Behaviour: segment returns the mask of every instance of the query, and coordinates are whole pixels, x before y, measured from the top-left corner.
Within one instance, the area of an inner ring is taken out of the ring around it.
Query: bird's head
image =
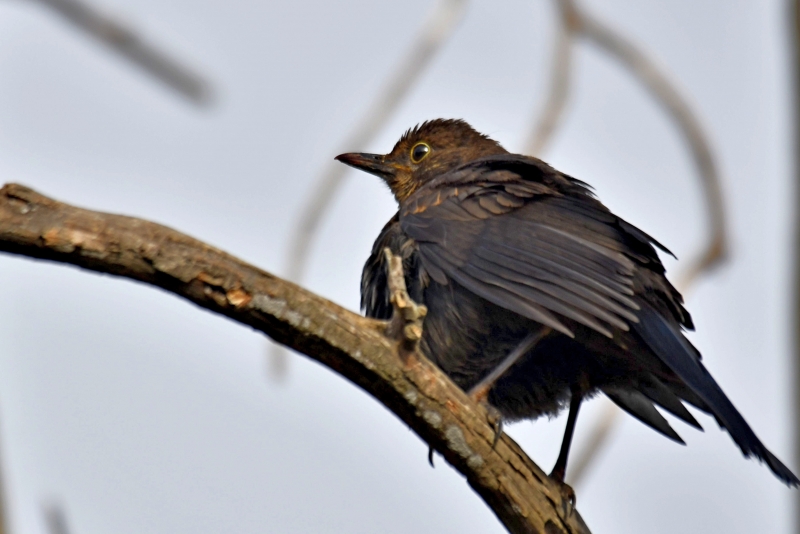
[[[441,174],[456,168],[463,164],[481,157],[508,153],[497,142],[476,131],[463,120],[437,119],[425,122],[406,132],[395,145],[392,151],[385,155],[362,153],[348,153],[337,156],[337,160],[356,168],[378,176],[386,182],[398,201],[402,202],[428,181]]]

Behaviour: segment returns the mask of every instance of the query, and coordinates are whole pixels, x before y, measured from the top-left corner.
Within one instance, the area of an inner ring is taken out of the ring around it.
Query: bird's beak
[[[335,159],[350,166],[378,176],[387,181],[389,181],[397,175],[397,167],[396,165],[385,162],[385,156],[381,155],[365,153],[347,153],[337,156]]]

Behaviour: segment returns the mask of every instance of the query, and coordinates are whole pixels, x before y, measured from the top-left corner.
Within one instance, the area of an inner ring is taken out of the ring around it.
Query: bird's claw
[[[573,513],[575,509],[576,503],[576,496],[573,488],[566,483],[562,483],[561,488],[562,504],[564,511],[566,517],[570,517]]]
[[[486,394],[480,395],[480,392],[470,392],[469,394],[472,399],[482,406],[483,406],[487,413],[487,421],[494,431],[494,435],[492,443],[492,448],[494,448],[502,435],[503,431],[503,417],[501,412],[487,401]]]
[[[569,485],[562,481],[556,479],[555,481],[558,485],[561,498],[562,511],[564,512],[564,517],[569,518],[575,510],[576,502],[576,495],[574,489]]]
[[[492,444],[492,448],[495,447],[503,432],[503,417],[499,410],[493,406],[485,402],[484,406],[487,411],[487,420],[494,430],[495,432]]]

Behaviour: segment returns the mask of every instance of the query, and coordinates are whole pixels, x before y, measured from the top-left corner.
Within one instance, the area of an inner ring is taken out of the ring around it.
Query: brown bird
[[[387,155],[344,153],[335,159],[383,178],[399,203],[399,210],[379,234],[362,274],[362,306],[368,316],[385,320],[392,315],[383,247],[401,256],[410,297],[428,307],[420,349],[461,387],[479,400],[487,401],[508,421],[555,415],[568,405],[569,415],[561,450],[551,476],[563,483],[572,435],[582,400],[601,391],[624,410],[667,437],[684,443],[656,408],[655,404],[694,427],[701,428],[683,401],[715,417],[747,457],[753,456],[766,463],[779,480],[796,487],[800,480],[764,446],[703,365],[701,355],[681,333],[694,327],[679,293],[667,279],[656,249],[672,254],[650,236],[608,211],[585,183],[563,174],[536,158],[513,154],[463,121],[437,119],[408,130]]]

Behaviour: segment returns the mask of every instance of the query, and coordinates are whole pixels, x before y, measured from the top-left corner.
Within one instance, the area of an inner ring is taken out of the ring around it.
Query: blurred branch
[[[687,291],[700,275],[705,274],[724,261],[728,252],[727,228],[719,175],[707,136],[689,105],[669,79],[645,53],[614,30],[585,13],[576,10],[580,35],[588,39],[620,61],[642,84],[675,122],[691,151],[703,189],[710,236],[703,252],[690,262],[690,266],[679,278],[677,285],[680,291]],[[573,0],[561,0],[569,3]]]
[[[466,8],[466,0],[440,0],[402,62],[391,75],[383,90],[372,104],[366,114],[342,144],[342,152],[366,146],[378,133],[416,83],[437,52],[453,33]],[[309,250],[321,221],[327,212],[336,193],[342,185],[348,166],[329,164],[317,181],[316,186],[311,189],[311,196],[300,215],[293,237],[289,241],[291,248],[287,260],[286,275],[296,281],[302,281],[307,267]]]
[[[77,27],[137,65],[151,75],[194,103],[200,105],[209,105],[212,100],[212,89],[210,83],[200,75],[143,38],[132,28],[102,13],[94,7],[80,0],[37,0],[42,4],[52,9]]]
[[[709,143],[700,123],[687,102],[666,74],[638,47],[615,30],[588,13],[573,0],[557,0],[561,21],[556,40],[549,93],[531,139],[527,145],[529,153],[538,155],[552,137],[563,113],[570,88],[571,52],[574,39],[580,36],[602,49],[624,65],[633,76],[641,83],[675,123],[690,149],[703,190],[710,235],[704,249],[689,263],[689,267],[678,278],[677,288],[685,294],[702,274],[707,273],[725,260],[728,248],[727,229],[719,175]],[[610,404],[590,434],[583,449],[578,452],[569,477],[573,484],[578,484],[586,470],[613,430],[619,410]]]
[[[605,405],[598,419],[594,421],[594,424],[589,435],[583,442],[580,450],[575,454],[569,471],[568,482],[576,487],[583,479],[591,466],[598,457],[599,453],[610,437],[617,424],[621,411],[616,405],[609,401]]]
[[[793,170],[794,177],[793,236],[793,253],[792,262],[793,286],[792,320],[790,324],[792,329],[793,371],[794,402],[793,421],[793,442],[795,465],[800,465],[800,0],[792,0],[789,5],[790,13],[790,56],[792,75],[790,79],[793,110],[793,119],[792,130],[794,151]],[[794,496],[794,532],[800,532],[800,494]]]
[[[467,0],[439,0],[408,52],[362,119],[344,141],[340,153],[367,146],[394,113],[441,47],[452,35],[466,8]],[[348,166],[328,164],[311,190],[311,195],[302,210],[291,238],[284,272],[289,279],[300,282],[304,279],[308,263],[311,246],[320,226],[345,178]],[[280,347],[274,345],[271,350],[269,366],[271,377],[281,379],[287,371],[286,352]]]
[[[62,506],[54,501],[43,505],[43,513],[49,534],[70,534],[69,528],[65,513]]]
[[[0,251],[69,264],[138,281],[161,288],[202,307],[260,331],[323,364],[360,387],[388,408],[455,467],[512,533],[589,534],[579,514],[561,497],[561,486],[541,471],[505,433],[494,445],[496,430],[488,423],[486,410],[477,404],[433,364],[416,351],[399,355],[400,342],[385,336],[388,323],[365,318],[197,240],[163,226],[148,221],[82,209],[49,199],[21,185],[9,184],[0,189]]]
[[[560,21],[557,31],[553,52],[547,97],[529,139],[524,146],[523,153],[538,156],[542,153],[552,138],[561,121],[568,97],[571,83],[572,57],[573,53],[574,37],[576,29],[575,21],[570,16],[570,11],[564,7],[564,3],[559,3]]]

